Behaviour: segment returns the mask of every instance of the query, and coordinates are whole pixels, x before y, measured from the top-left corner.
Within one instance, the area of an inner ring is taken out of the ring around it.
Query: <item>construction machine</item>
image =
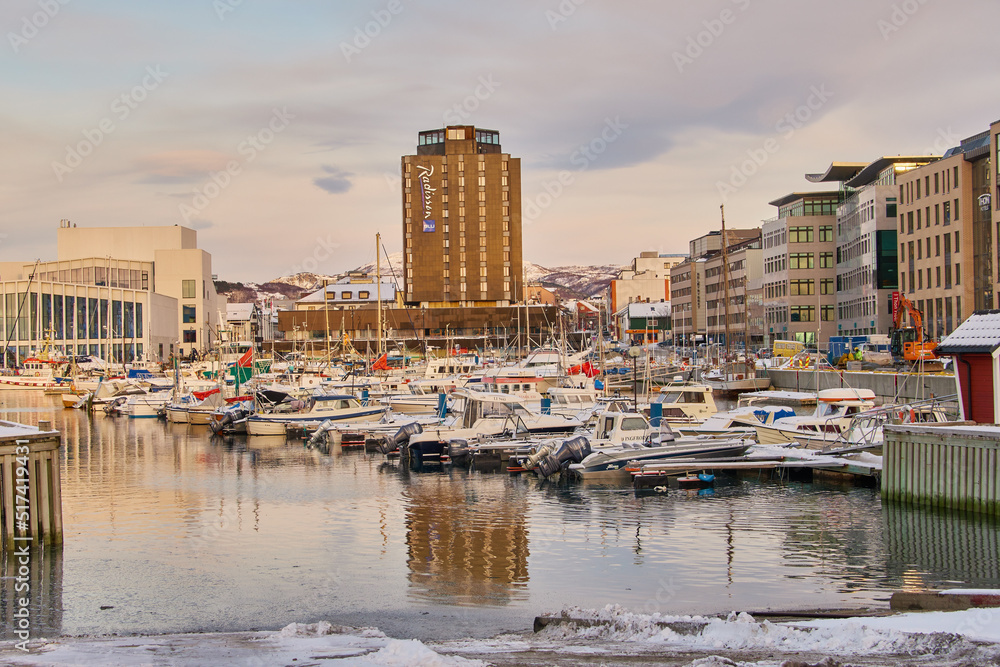
[[[937,342],[931,339],[923,329],[923,315],[905,295],[901,293],[892,328],[890,332],[890,350],[894,358],[910,362],[933,360],[938,359],[934,351],[937,346]],[[909,315],[912,325],[903,326],[906,315]]]

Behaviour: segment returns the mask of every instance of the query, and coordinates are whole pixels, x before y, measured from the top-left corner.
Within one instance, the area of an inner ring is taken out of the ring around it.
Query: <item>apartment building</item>
[[[673,335],[676,344],[690,344],[710,341],[725,344],[725,283],[723,279],[722,231],[713,231],[689,242],[690,253],[687,259],[671,267],[671,288],[670,295]],[[755,346],[763,337],[760,228],[726,230],[729,285],[729,308],[730,342]]]

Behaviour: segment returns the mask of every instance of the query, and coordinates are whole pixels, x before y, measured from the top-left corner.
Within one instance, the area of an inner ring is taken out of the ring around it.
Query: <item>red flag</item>
[[[248,368],[252,366],[253,347],[251,347],[241,356],[237,362],[237,366],[243,368]]]
[[[380,357],[379,357],[373,365],[371,370],[389,370],[389,367],[387,359],[387,353],[385,353]]]
[[[582,372],[589,378],[595,377],[600,374],[600,370],[596,368],[588,361],[582,365]]]

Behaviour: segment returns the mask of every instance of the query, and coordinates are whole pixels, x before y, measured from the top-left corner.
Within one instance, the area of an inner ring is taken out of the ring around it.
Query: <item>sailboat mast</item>
[[[381,287],[380,254],[380,233],[376,233],[376,268],[377,290],[377,324],[378,328],[377,339],[377,356],[380,358],[384,351],[382,312]]]
[[[722,274],[724,286],[724,313],[725,321],[724,326],[727,356],[727,361],[730,355],[729,307],[729,290],[727,236],[726,231],[724,213],[724,204],[720,204],[721,220],[722,250]]]

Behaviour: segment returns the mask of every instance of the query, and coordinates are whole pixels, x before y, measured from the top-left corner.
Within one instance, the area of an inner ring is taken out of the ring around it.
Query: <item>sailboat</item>
[[[724,205],[720,205],[722,237],[722,274],[724,290],[724,316],[726,351],[726,360],[721,364],[718,373],[707,373],[702,375],[702,381],[720,393],[734,393],[763,390],[770,387],[770,379],[766,377],[757,377],[755,363],[748,355],[745,349],[742,360],[734,360],[729,350],[730,341],[729,320],[729,280],[728,243],[725,226]],[[744,319],[745,328],[748,320],[745,314]],[[749,337],[744,335],[744,341]],[[749,306],[744,304],[745,310]]]

